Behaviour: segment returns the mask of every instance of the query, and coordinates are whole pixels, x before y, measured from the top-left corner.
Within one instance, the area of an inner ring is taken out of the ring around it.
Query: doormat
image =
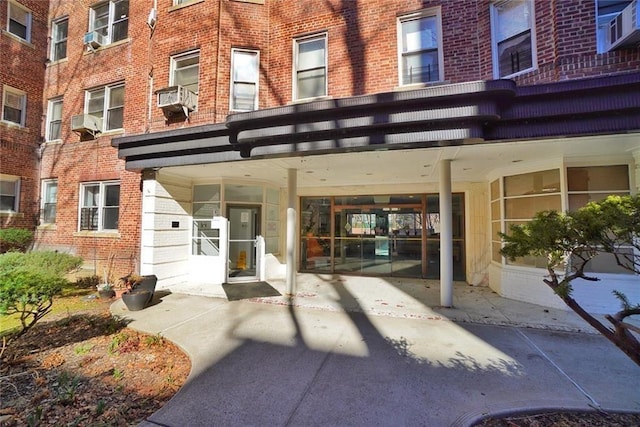
[[[234,301],[246,299],[265,297],[281,296],[281,293],[267,282],[263,281],[257,281],[259,282],[237,283],[226,283],[222,285],[223,289],[225,292],[229,301]]]

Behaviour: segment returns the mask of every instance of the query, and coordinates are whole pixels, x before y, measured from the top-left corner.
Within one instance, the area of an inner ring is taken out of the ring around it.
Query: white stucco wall
[[[490,278],[490,287],[499,294],[506,298],[532,303],[547,307],[570,310],[566,305],[543,281],[547,270],[521,267],[506,266],[502,267],[492,264]],[[591,313],[614,313],[620,310],[620,301],[612,294],[615,289],[626,295],[632,303],[640,300],[640,280],[638,276],[622,274],[595,274],[600,280],[595,282],[578,280],[572,282],[573,291],[572,296],[584,309]]]
[[[190,234],[191,186],[190,182],[167,175],[158,173],[155,180],[146,178],[143,182],[141,256],[140,274],[147,274],[152,273],[158,276],[158,289],[166,288],[172,284],[185,281],[189,273]],[[172,222],[178,222],[178,228],[172,227]]]

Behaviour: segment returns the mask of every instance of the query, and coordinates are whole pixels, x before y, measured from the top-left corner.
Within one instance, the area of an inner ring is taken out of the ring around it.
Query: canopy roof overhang
[[[491,168],[508,163],[554,156],[571,157],[623,154],[640,148],[640,72],[618,75],[531,86],[516,86],[512,80],[477,81],[338,99],[327,99],[230,115],[224,123],[220,123],[116,138],[112,141],[128,170],[171,168],[172,172],[196,179],[215,176],[250,177],[286,183],[286,168],[306,169],[309,175],[299,182],[300,186],[366,182],[375,174],[377,182],[437,181],[436,162],[441,159],[455,160],[452,172],[455,180],[474,181],[484,179]],[[216,164],[214,173],[210,164]]]

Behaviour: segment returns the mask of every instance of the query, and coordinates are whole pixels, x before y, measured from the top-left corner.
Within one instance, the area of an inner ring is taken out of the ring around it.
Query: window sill
[[[107,44],[96,49],[88,48],[84,51],[83,55],[90,55],[96,52],[98,52],[126,44],[129,44],[131,41],[130,37],[122,40],[115,42]]]
[[[407,91],[420,89],[450,84],[450,81],[437,80],[439,81],[428,82],[422,83],[416,83],[398,86],[393,89],[395,91]]]
[[[265,4],[265,0],[231,0],[233,1],[247,3],[258,4],[262,5]]]
[[[326,96],[323,96],[308,98],[293,100],[287,105],[289,105],[302,104],[317,101],[328,100],[333,99],[333,97],[328,95],[324,95]]]
[[[43,145],[47,146],[50,145],[60,145],[64,142],[63,141],[62,139],[54,139],[56,140],[51,140],[45,141],[44,140]]]
[[[52,66],[68,62],[68,57],[66,57],[58,60],[52,61],[54,60],[48,60],[47,65],[48,66]]]
[[[174,5],[168,8],[168,12],[172,12],[173,11],[182,9],[186,7],[191,6],[195,4],[202,3],[205,1],[203,0],[192,0],[181,4],[175,5]]]
[[[119,129],[110,130],[100,133],[98,136],[98,137],[103,136],[109,136],[125,134],[123,133],[125,132],[123,128],[121,128]]]
[[[24,213],[17,212],[13,211],[0,211],[0,217],[7,218],[24,218]]]
[[[0,120],[0,124],[1,124],[7,127],[16,129],[17,130],[26,130],[26,128],[24,125],[13,122],[2,120]]]
[[[43,230],[41,231],[50,230],[55,230],[57,229],[57,225],[54,223],[45,223],[37,226],[37,230]]]
[[[115,239],[120,238],[120,234],[117,230],[109,231],[98,231],[84,230],[82,231],[78,231],[73,233],[73,237],[79,237],[102,238],[110,238]]]
[[[510,79],[521,76],[525,74],[533,72],[538,70],[537,65],[536,67],[532,67],[528,69],[524,70],[511,74],[499,77],[496,78],[498,79]]]
[[[35,45],[29,41],[17,36],[10,32],[6,30],[0,30],[1,33],[16,41],[20,42],[22,44],[31,48],[35,48]]]

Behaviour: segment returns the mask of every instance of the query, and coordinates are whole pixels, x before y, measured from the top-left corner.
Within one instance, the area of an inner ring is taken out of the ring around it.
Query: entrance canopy
[[[128,170],[139,170],[233,162],[233,169],[252,176],[251,167],[241,170],[243,162],[266,159],[275,160],[270,165],[283,165],[275,180],[286,183],[286,168],[299,167],[313,158],[318,175],[299,179],[298,186],[312,185],[314,180],[328,185],[339,159],[351,166],[343,168],[347,176],[352,169],[355,181],[341,174],[340,181],[354,184],[367,174],[393,167],[403,171],[389,177],[401,183],[402,175],[437,180],[439,174],[435,170],[438,159],[451,159],[453,180],[476,180],[493,167],[537,156],[590,155],[637,148],[637,137],[627,143],[623,140],[613,148],[601,145],[598,135],[625,134],[640,130],[640,72],[620,75],[531,86],[517,86],[509,80],[471,82],[339,99],[330,99],[230,115],[224,123],[116,138],[112,140]],[[565,137],[595,137],[582,139],[578,147],[566,141]],[[427,149],[428,155],[416,157],[412,149]],[[357,163],[344,153],[357,153]],[[323,165],[328,172],[324,178],[320,175]],[[537,141],[533,144],[521,144],[527,141]],[[261,165],[254,172],[260,174]]]

